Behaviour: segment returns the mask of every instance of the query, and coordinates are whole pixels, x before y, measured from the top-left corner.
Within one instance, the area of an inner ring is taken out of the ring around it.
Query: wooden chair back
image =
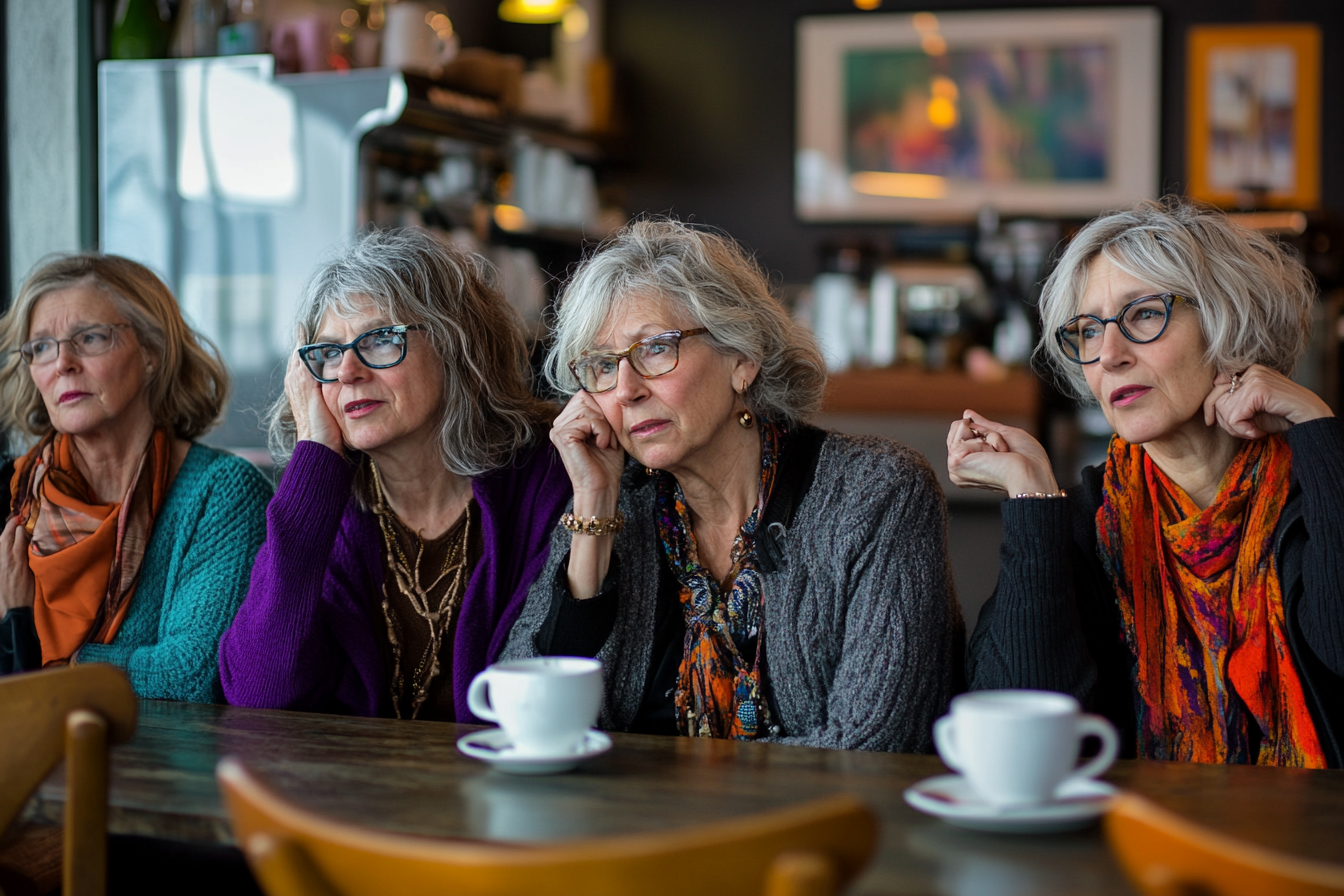
[[[1268,849],[1210,830],[1134,794],[1126,793],[1117,798],[1103,822],[1109,845],[1131,882],[1148,896],[1344,896],[1344,867],[1299,858]]]
[[[763,894],[767,896],[826,896],[840,892],[866,865],[874,852],[878,826],[874,813],[853,796],[839,796],[765,814],[663,833],[630,835],[535,846],[425,838],[384,832],[332,821],[295,806],[264,785],[236,759],[222,759],[216,771],[237,840],[262,888],[271,896],[426,896],[449,893],[455,896],[627,896],[685,896],[697,893]]]
[[[0,738],[0,832],[9,827],[25,803],[64,755],[67,793],[65,806],[63,888],[64,896],[99,896],[106,890],[106,836],[108,764],[108,744],[127,741],[134,732],[137,718],[137,699],[122,670],[109,665],[93,664],[0,677],[0,715],[10,736]]]

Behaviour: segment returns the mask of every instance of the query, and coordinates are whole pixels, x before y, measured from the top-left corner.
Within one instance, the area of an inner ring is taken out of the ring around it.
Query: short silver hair
[[[824,361],[811,333],[797,324],[771,294],[768,279],[758,264],[731,237],[666,218],[650,218],[636,220],[608,239],[583,261],[561,294],[554,317],[554,340],[543,367],[547,381],[560,395],[571,396],[580,388],[567,365],[595,343],[619,303],[633,296],[656,296],[680,306],[696,324],[709,330],[705,338],[720,352],[739,355],[760,365],[760,371],[743,398],[754,415],[788,426],[804,421],[819,410],[826,382]]]
[[[300,342],[310,342],[327,313],[353,317],[369,301],[392,323],[420,325],[414,336],[426,339],[443,366],[444,402],[438,446],[446,469],[463,476],[475,476],[508,464],[516,453],[537,441],[557,410],[531,394],[529,354],[520,319],[495,285],[493,268],[480,256],[457,249],[422,230],[409,228],[364,232],[322,264],[307,282],[295,325]],[[296,441],[294,417],[287,397],[282,393],[270,410],[268,441],[278,466],[288,462]]]
[[[1308,346],[1316,288],[1313,278],[1287,247],[1267,236],[1239,226],[1219,210],[1175,195],[1098,216],[1075,235],[1044,285],[1040,301],[1043,332],[1035,356],[1046,361],[1081,399],[1093,400],[1082,366],[1069,360],[1057,342],[1056,329],[1077,314],[1086,289],[1090,265],[1101,256],[1118,269],[1149,284],[1159,291],[1176,293],[1193,301],[1208,348],[1204,359],[1221,372],[1236,372],[1258,363],[1289,376]]]

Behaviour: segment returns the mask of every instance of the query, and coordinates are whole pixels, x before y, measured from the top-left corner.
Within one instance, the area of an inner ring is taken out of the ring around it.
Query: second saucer
[[[1006,833],[1052,833],[1082,828],[1091,824],[1106,811],[1118,790],[1111,785],[1094,779],[1082,779],[1066,782],[1051,802],[1023,807],[1000,807],[989,804],[976,794],[962,775],[948,774],[923,780],[906,789],[904,796],[907,803],[918,810],[940,818],[952,825],[975,830]]]

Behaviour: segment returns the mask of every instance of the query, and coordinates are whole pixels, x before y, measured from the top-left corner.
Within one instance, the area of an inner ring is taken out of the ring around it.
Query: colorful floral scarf
[[[763,647],[763,583],[756,567],[755,536],[757,525],[773,488],[782,431],[764,420],[761,425],[762,468],[758,502],[733,544],[731,567],[722,590],[710,572],[699,563],[696,542],[682,490],[670,473],[657,474],[657,525],[666,558],[681,585],[680,599],[686,623],[684,650],[675,696],[679,731],[685,736],[754,739],[770,728],[769,711],[763,689],[761,666]],[[740,651],[754,637],[758,640],[750,665]]]
[[[1100,556],[1118,596],[1126,641],[1136,658],[1138,753],[1143,758],[1324,768],[1325,759],[1288,646],[1280,582],[1274,559],[1274,531],[1290,485],[1291,452],[1284,438],[1278,435],[1244,443],[1224,476],[1214,503],[1202,510],[1154,464],[1142,448],[1113,437],[1104,480],[1104,499],[1096,517]],[[1252,724],[1260,729],[1259,752],[1252,754]]]
[[[166,430],[156,429],[147,446],[135,478],[120,502],[100,505],[74,461],[72,438],[53,431],[17,461],[11,488],[11,515],[19,516],[30,534],[29,565],[35,580],[34,620],[45,666],[66,663],[85,643],[110,643],[125,618],[157,514],[169,488],[171,440]]]

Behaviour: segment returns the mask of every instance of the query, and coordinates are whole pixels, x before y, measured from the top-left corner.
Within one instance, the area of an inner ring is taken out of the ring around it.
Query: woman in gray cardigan
[[[766,276],[731,239],[668,220],[643,220],[630,225],[584,262],[559,301],[555,342],[547,360],[548,380],[571,398],[550,433],[575,487],[574,504],[557,529],[548,565],[533,587],[504,655],[570,654],[599,657],[606,667],[605,728],[640,732],[751,739],[836,748],[927,752],[931,726],[958,685],[964,630],[949,570],[944,499],[928,465],[918,453],[889,441],[825,433],[802,422],[820,403],[826,376],[816,344],[770,296]]]

